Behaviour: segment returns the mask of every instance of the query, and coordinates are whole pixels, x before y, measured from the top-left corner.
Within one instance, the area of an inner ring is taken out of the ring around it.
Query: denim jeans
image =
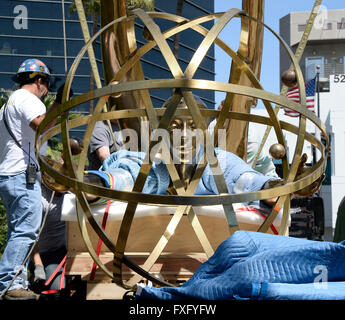
[[[24,172],[17,175],[9,176],[0,176],[0,196],[6,209],[8,230],[7,239],[7,245],[0,261],[0,292],[2,292],[9,284],[23,262],[38,234],[42,218],[42,202],[40,177],[39,174],[34,185],[28,185],[26,182],[26,173]],[[11,286],[10,290],[26,286],[26,280],[27,262],[22,272],[15,280]]]

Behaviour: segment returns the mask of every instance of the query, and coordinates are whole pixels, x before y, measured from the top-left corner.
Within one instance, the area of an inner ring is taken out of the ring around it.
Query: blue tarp
[[[314,300],[329,299],[345,299],[345,243],[322,242],[246,231],[237,231],[220,245],[212,257],[198,268],[192,278],[179,287],[168,287],[158,288],[145,286],[142,290],[141,294],[136,296],[136,300],[145,299],[161,299],[165,300],[180,299],[202,299],[213,300],[236,299],[288,299],[297,300],[310,299]]]

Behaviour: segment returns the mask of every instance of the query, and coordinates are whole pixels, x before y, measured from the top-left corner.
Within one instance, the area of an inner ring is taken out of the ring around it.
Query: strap
[[[54,279],[56,275],[64,264],[64,267],[61,275],[60,286],[60,291],[64,286],[64,279],[66,266],[65,261],[66,263],[67,253],[60,263],[53,273],[51,275],[48,280],[43,284],[46,286],[48,286],[53,279]],[[45,291],[40,292],[44,294],[49,293],[57,293],[51,291],[56,291],[58,292],[59,290],[47,290]]]
[[[61,291],[64,287],[66,268],[66,263],[64,263],[64,267],[61,274],[60,281],[60,289]],[[65,261],[67,256],[67,254],[65,257]]]
[[[47,290],[42,291],[41,294],[54,294],[59,293],[63,288],[64,290],[64,281],[66,269],[66,265],[65,263],[61,274],[60,282],[60,286],[59,290],[55,289]],[[55,271],[59,270],[61,268],[59,264],[59,266],[54,272],[56,276],[56,272]],[[49,282],[53,279],[51,276],[45,284],[46,285],[49,280]],[[66,255],[64,259],[66,259],[67,255]]]
[[[108,200],[106,208],[103,216],[102,223],[102,229],[105,230],[106,225],[110,207],[111,203],[111,200]],[[94,260],[90,277],[90,280],[94,280],[97,266],[96,262]],[[100,238],[99,237],[96,252],[97,256],[99,256],[102,244],[102,239]],[[107,173],[110,179],[110,184],[111,188],[114,188],[114,179],[112,175],[108,173]]]
[[[6,112],[7,102],[4,107],[3,116],[3,120],[6,128],[11,137],[20,149],[22,149],[24,153],[26,153],[28,155],[29,159],[33,160],[30,154],[30,142],[29,145],[29,153],[23,148],[14,135],[8,124],[6,117],[5,110]],[[38,172],[38,168],[35,162],[35,161],[32,162],[36,165],[36,169]],[[30,160],[29,161],[30,163]]]
[[[235,210],[238,211],[250,211],[255,212],[257,213],[265,219],[267,218],[267,216],[259,210],[254,208],[246,207],[244,208],[239,208]],[[270,227],[273,233],[273,234],[278,235],[278,232],[273,224],[273,222]]]
[[[111,204],[111,200],[108,200],[107,204],[103,218],[102,223],[102,227],[103,231],[105,229],[108,216],[109,210]],[[94,260],[90,277],[90,280],[94,280],[97,266],[96,262]],[[97,256],[99,256],[102,244],[102,239],[100,238],[99,237],[96,252]]]
[[[14,135],[12,131],[9,127],[8,123],[6,119],[6,115],[5,112],[7,108],[6,109],[7,105],[7,102],[4,107],[3,116],[3,120],[6,128],[8,132],[19,148],[21,148],[24,152],[24,150],[21,145],[18,141]]]
[[[57,289],[53,290],[47,290],[41,291],[40,295],[41,294],[55,294],[60,292],[60,290],[55,290]]]

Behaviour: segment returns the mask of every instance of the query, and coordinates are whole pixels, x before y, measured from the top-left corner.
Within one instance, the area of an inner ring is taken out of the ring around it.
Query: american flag
[[[316,78],[315,78],[311,80],[306,84],[306,106],[310,111],[315,112],[314,108],[315,104],[315,96],[316,82]],[[287,91],[286,96],[289,99],[298,103],[300,103],[300,99],[299,88],[300,87],[296,86]],[[297,117],[301,114],[293,110],[287,109],[289,108],[284,108],[284,111],[285,115],[293,117]]]

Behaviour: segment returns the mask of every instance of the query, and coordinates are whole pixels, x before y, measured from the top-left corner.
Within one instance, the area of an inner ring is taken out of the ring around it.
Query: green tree
[[[138,8],[146,8],[149,10],[153,11],[154,9],[155,0],[126,0],[127,6],[127,8],[131,10],[131,9]]]
[[[0,109],[5,105],[8,99],[12,92],[12,90],[6,90],[2,88],[0,90]]]

